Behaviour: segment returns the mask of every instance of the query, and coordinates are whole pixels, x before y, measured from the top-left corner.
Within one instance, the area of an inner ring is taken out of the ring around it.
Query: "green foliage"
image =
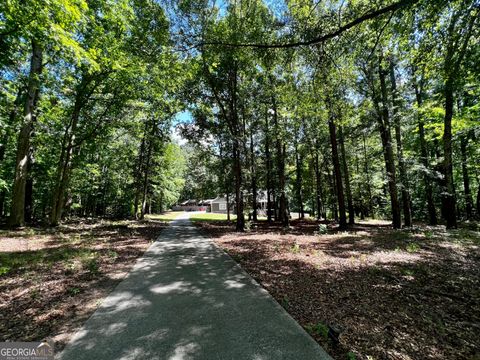
[[[419,245],[419,244],[412,242],[413,243],[409,243],[406,247],[406,251],[410,253],[414,253],[419,251],[421,249]]]
[[[297,243],[296,243],[291,247],[290,251],[294,254],[296,254],[300,253],[300,245]]]
[[[347,355],[347,360],[356,360],[357,358],[355,354],[356,353],[350,352],[348,352]]]
[[[317,234],[322,235],[322,234],[326,234],[328,232],[328,228],[327,225],[323,224],[319,224],[318,227]]]
[[[328,333],[329,331],[328,326],[320,322],[319,322],[315,324],[307,324],[305,327],[308,333],[312,334],[310,335],[318,336],[326,340],[328,339]]]

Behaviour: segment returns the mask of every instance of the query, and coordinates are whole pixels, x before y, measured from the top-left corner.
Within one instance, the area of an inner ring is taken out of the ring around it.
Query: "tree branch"
[[[291,43],[275,44],[236,43],[220,42],[206,42],[198,44],[197,46],[216,45],[230,47],[238,47],[261,48],[267,49],[280,48],[292,48],[302,46],[307,46],[321,43],[336,37],[350,29],[366,21],[373,19],[386,13],[393,12],[400,9],[417,3],[420,0],[401,0],[383,8],[373,11],[368,12],[364,15],[340,27],[334,31],[309,40],[292,42]]]

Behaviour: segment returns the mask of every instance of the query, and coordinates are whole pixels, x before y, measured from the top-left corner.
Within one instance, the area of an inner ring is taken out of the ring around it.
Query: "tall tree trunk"
[[[476,203],[477,217],[479,217],[480,219],[480,177],[477,181],[478,188],[477,193]]]
[[[341,170],[337,144],[336,126],[334,122],[333,116],[330,112],[329,119],[329,128],[330,140],[332,152],[332,162],[333,166],[336,192],[336,194],[339,212],[339,229],[345,229],[347,225],[345,204]]]
[[[267,198],[267,220],[270,224],[272,221],[272,203],[271,199],[272,193],[272,161],[270,149],[269,145],[270,141],[270,133],[268,115],[268,110],[265,113],[265,144],[266,166],[266,176]]]
[[[396,85],[395,68],[393,61],[391,59],[390,64],[390,75],[392,98],[392,114],[394,125],[397,150],[397,154],[399,170],[401,194],[404,219],[404,225],[408,227],[412,227],[411,200],[408,179],[403,151],[400,116],[399,111],[400,106],[399,97]]]
[[[418,118],[418,122],[419,138],[421,158],[421,162],[424,168],[423,171],[423,180],[425,188],[425,193],[427,205],[428,219],[428,223],[431,225],[437,225],[438,222],[436,212],[433,195],[432,186],[432,180],[430,174],[430,169],[428,151],[425,136],[424,121],[421,115],[419,113]],[[416,98],[418,109],[421,109],[423,102],[423,86],[414,82],[414,86]]]
[[[231,220],[230,209],[230,196],[229,191],[228,189],[226,194],[227,210],[227,221],[230,221]]]
[[[348,221],[351,226],[355,223],[354,216],[355,218],[354,208],[351,189],[350,183],[349,172],[347,163],[346,158],[346,154],[344,140],[343,127],[339,125],[339,140],[341,152],[343,174],[345,183],[345,187],[349,217]]]
[[[74,148],[75,134],[79,119],[81,106],[80,103],[80,97],[77,96],[70,122],[65,131],[63,139],[61,153],[57,168],[55,187],[52,199],[52,207],[50,217],[50,226],[57,226],[61,219],[63,210],[65,203],[65,195],[68,185],[70,177],[72,156]]]
[[[445,83],[444,87],[445,105],[444,127],[443,140],[444,160],[443,164],[444,176],[444,187],[442,193],[442,210],[446,223],[447,229],[457,228],[455,188],[453,174],[452,147],[452,123],[454,104],[454,93],[456,85],[460,72],[460,68],[468,48],[469,41],[472,35],[475,24],[479,17],[480,7],[468,7],[464,22],[457,26],[459,13],[453,13],[447,31],[448,39],[445,56],[444,65]],[[459,25],[464,28],[462,35],[458,35]]]
[[[322,204],[322,189],[321,184],[322,186],[321,172],[319,160],[319,155],[318,142],[316,139],[315,146],[315,174],[316,194],[316,198],[317,216],[317,220],[321,220],[323,207]]]
[[[283,227],[289,227],[289,220],[286,200],[285,187],[286,183],[285,172],[285,146],[281,138],[277,109],[276,100],[275,95],[272,98],[274,124],[276,135],[276,145],[277,165],[278,185],[279,193],[279,219],[281,222]]]
[[[442,192],[442,201],[443,215],[446,221],[446,225],[448,229],[457,228],[456,209],[456,200],[453,173],[452,150],[452,124],[454,101],[454,97],[453,93],[454,89],[454,79],[449,75],[445,84],[445,106],[444,129],[443,139],[444,155],[443,172],[444,170],[444,188]]]
[[[253,136],[253,126],[250,130],[250,147],[251,165],[251,181],[252,197],[253,219],[255,221],[257,221],[257,182],[256,174],[255,159],[254,147]]]
[[[467,219],[471,219],[473,215],[473,203],[471,191],[470,186],[470,182],[468,168],[467,145],[468,147],[468,134],[461,137],[461,148],[462,170],[463,181],[464,187],[465,207]]]
[[[21,86],[19,89],[8,118],[8,122],[6,125],[4,134],[0,144],[0,164],[4,161],[7,148],[8,148],[8,142],[11,136],[11,131],[14,127],[15,119],[17,118],[19,109],[21,105],[23,99],[22,95],[24,90]],[[6,195],[7,193],[5,188],[0,191],[0,217],[3,217],[5,214],[5,205]]]
[[[383,148],[384,157],[386,168],[386,174],[388,183],[392,212],[392,223],[394,228],[397,229],[401,228],[401,216],[400,207],[397,190],[395,166],[391,135],[389,113],[387,105],[388,103],[387,91],[385,77],[385,72],[379,59],[378,70],[380,80],[382,104],[379,116],[377,116]],[[379,109],[378,100],[375,96],[376,105]]]
[[[27,163],[27,176],[25,194],[25,223],[32,223],[33,213],[33,179],[31,174],[33,165],[33,151],[31,148],[28,154]]]
[[[134,178],[135,189],[134,206],[133,214],[136,220],[139,218],[138,207],[139,207],[141,192],[141,182],[142,176],[144,169],[145,156],[147,139],[148,133],[148,121],[145,121],[143,135],[139,151],[136,169],[135,173],[133,174]]]
[[[245,222],[244,213],[243,198],[241,189],[242,179],[241,160],[240,149],[240,145],[237,138],[234,142],[234,147],[233,151],[234,155],[234,163],[235,185],[235,196],[237,217],[236,226],[236,230],[243,233]]]
[[[154,144],[156,137],[157,125],[156,121],[152,118],[151,131],[148,137],[146,144],[147,150],[144,169],[143,175],[142,194],[142,201],[141,206],[140,219],[143,220],[146,213],[147,207],[146,209],[148,198],[149,178],[151,169],[152,155]]]
[[[32,52],[26,98],[24,104],[23,122],[19,133],[17,147],[15,171],[15,175],[12,190],[12,198],[10,215],[8,223],[13,227],[23,226],[25,222],[25,192],[28,173],[27,165],[28,153],[30,150],[30,139],[34,124],[34,116],[36,111],[40,87],[40,77],[42,70],[42,65],[43,51],[40,45],[36,40],[32,40]]]
[[[299,208],[299,218],[303,219],[304,217],[303,195],[302,190],[302,165],[303,161],[300,157],[297,140],[295,143],[296,171],[296,193],[297,201]]]
[[[372,217],[373,218],[375,218],[375,214],[373,204],[373,200],[371,186],[370,172],[368,164],[369,164],[368,155],[367,157],[366,138],[365,133],[363,133],[363,142],[364,164],[364,169],[366,176],[367,195],[368,197],[368,215]]]

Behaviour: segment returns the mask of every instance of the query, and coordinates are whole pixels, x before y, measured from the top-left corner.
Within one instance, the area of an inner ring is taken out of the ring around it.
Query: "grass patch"
[[[169,211],[159,214],[153,214],[145,215],[146,220],[165,221],[171,221],[173,220],[180,215],[186,213],[183,211]]]
[[[227,221],[227,214],[209,213],[202,213],[200,214],[192,214],[189,218],[193,221]],[[235,220],[236,219],[236,215],[231,214],[230,216],[231,220]]]

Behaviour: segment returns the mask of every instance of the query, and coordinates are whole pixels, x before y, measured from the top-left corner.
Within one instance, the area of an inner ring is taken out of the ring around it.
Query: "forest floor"
[[[347,232],[336,232],[334,227],[321,225],[313,221],[293,220],[290,229],[282,230],[279,225],[267,226],[266,222],[254,222],[247,233],[234,233],[232,224],[225,222],[200,222],[196,223],[239,263],[255,279],[336,359],[480,359],[480,226],[476,224],[465,225],[461,229],[447,232],[443,226],[429,227],[420,225],[408,230],[392,230],[385,221],[365,222],[350,228]],[[340,342],[336,346],[328,336],[328,324],[341,329]]]
[[[97,308],[103,298],[125,277],[137,258],[141,256],[158,235],[161,229],[167,226],[165,222],[152,220],[143,222],[95,220],[94,221],[71,222],[55,228],[26,228],[14,231],[10,230],[0,230],[0,341],[38,341],[47,338],[55,340],[57,350],[61,350],[71,336]]]

